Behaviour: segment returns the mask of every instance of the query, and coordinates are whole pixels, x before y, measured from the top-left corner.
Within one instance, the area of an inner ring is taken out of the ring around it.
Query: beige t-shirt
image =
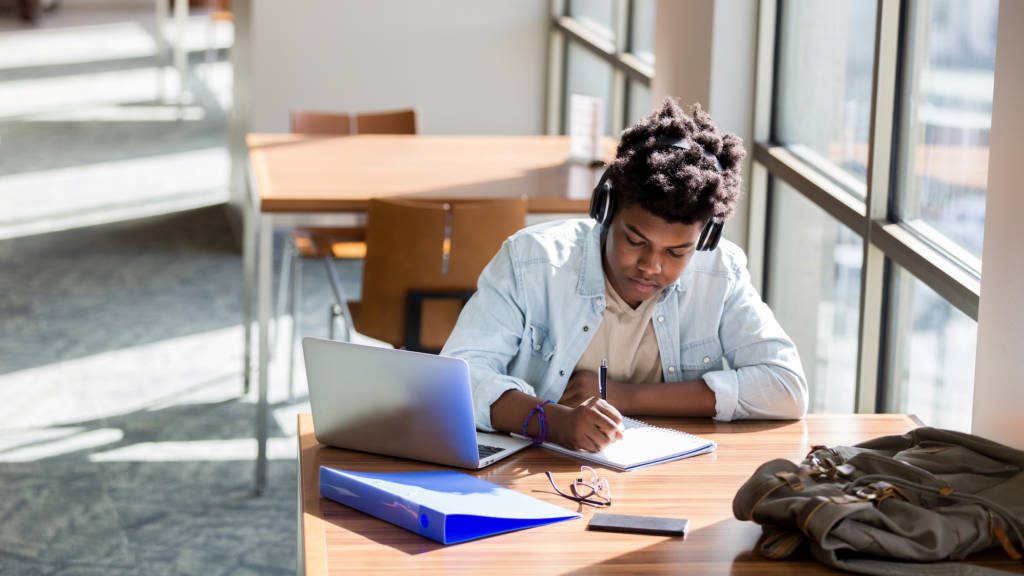
[[[635,309],[631,308],[617,293],[606,277],[605,286],[607,305],[604,311],[602,320],[590,344],[581,357],[575,369],[597,371],[603,358],[608,360],[608,379],[634,383],[662,382],[662,372],[659,348],[651,319],[658,299],[657,295],[645,301]]]

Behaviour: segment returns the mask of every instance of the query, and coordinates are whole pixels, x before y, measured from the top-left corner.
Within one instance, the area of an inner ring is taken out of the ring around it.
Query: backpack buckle
[[[836,480],[836,476],[848,477],[854,472],[854,468],[848,464],[843,463],[843,458],[835,450],[823,445],[812,446],[806,458],[812,475],[819,479],[824,476],[833,481]]]
[[[825,476],[830,480],[834,480],[838,471],[837,467],[832,459],[824,456],[820,457],[814,453],[809,456],[809,462],[810,474],[820,479],[821,476]]]
[[[877,481],[858,488],[854,491],[854,495],[864,500],[873,502],[877,504],[892,497],[896,497],[902,500],[908,500],[897,488],[888,482],[882,481]]]

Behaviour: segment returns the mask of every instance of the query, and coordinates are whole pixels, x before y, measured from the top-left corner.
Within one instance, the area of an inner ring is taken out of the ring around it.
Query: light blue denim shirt
[[[601,321],[606,303],[599,226],[592,219],[573,219],[527,227],[510,237],[480,275],[477,291],[465,307],[441,354],[466,359],[470,368],[477,427],[491,431],[490,407],[506,390],[515,389],[556,403]],[[795,347],[751,284],[744,254],[736,245],[723,240],[715,251],[694,253],[678,281],[662,291],[652,317],[666,382],[702,378],[716,395],[716,419],[725,421],[748,418],[796,419],[806,414],[807,382]]]

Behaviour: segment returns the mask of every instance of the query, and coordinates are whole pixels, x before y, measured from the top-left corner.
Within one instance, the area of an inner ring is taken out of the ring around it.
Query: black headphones
[[[589,215],[601,225],[607,225],[611,220],[617,207],[615,196],[609,176],[610,165],[604,172],[593,191],[589,211]],[[701,232],[696,245],[696,251],[710,251],[716,249],[721,238],[725,219],[719,216],[712,216],[705,224]],[[672,147],[688,151],[694,144],[687,138],[660,137],[650,149]],[[722,169],[717,157],[704,150],[704,156],[712,160],[720,173]]]

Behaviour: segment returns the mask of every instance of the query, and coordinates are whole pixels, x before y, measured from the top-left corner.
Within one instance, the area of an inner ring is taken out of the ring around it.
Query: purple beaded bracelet
[[[533,445],[537,445],[541,444],[547,440],[547,429],[546,417],[543,406],[551,402],[549,400],[544,400],[536,405],[528,414],[524,420],[522,428],[522,435],[526,437],[531,438]],[[528,435],[528,429],[529,425],[533,418],[534,414],[537,414],[539,419],[539,434],[535,437]]]

